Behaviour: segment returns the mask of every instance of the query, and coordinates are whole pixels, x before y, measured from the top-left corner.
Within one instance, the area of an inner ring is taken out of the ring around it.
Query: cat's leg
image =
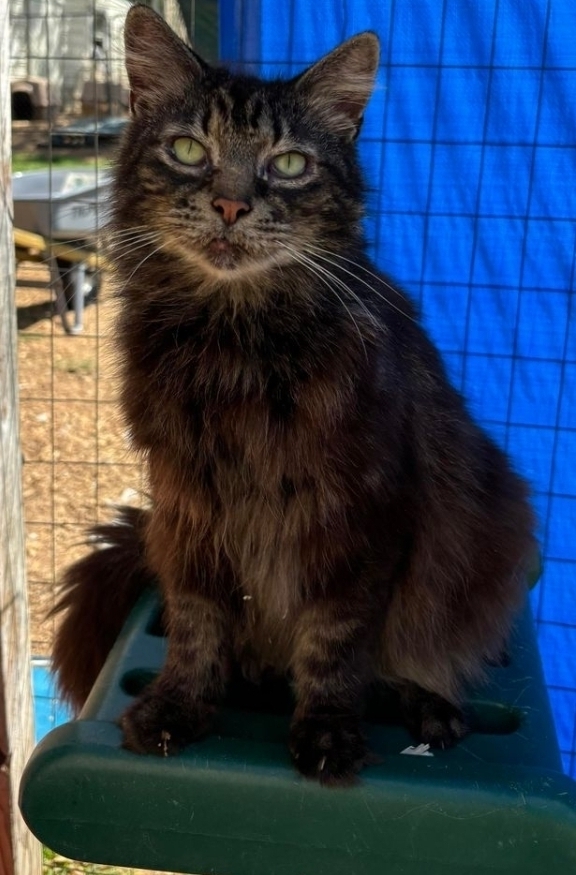
[[[229,670],[227,635],[230,620],[225,609],[214,600],[196,592],[180,590],[174,598],[166,600],[167,640],[168,646],[166,662],[159,675],[127,710],[121,719],[125,747],[135,752],[169,755],[177,752],[201,736],[208,730],[217,705],[223,694]]]
[[[403,682],[397,686],[400,697],[400,706],[403,719],[409,731],[418,742],[426,744],[436,748],[448,748],[453,746],[468,733],[468,729],[463,712],[458,707],[441,696],[426,690],[412,682]]]
[[[304,776],[316,779],[325,784],[342,785],[353,783],[358,772],[370,759],[360,721],[360,716],[369,675],[368,644],[365,619],[343,600],[326,600],[306,607],[300,616],[295,635],[292,668],[294,687],[297,701],[290,732],[290,750],[295,766]]]

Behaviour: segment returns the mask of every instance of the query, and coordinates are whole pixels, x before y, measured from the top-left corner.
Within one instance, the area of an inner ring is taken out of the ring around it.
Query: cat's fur
[[[291,676],[297,702],[288,743],[297,769],[326,783],[348,783],[368,757],[360,722],[366,687],[381,678],[398,689],[406,721],[419,740],[438,745],[452,744],[467,730],[459,706],[464,685],[481,679],[483,663],[500,658],[514,613],[524,595],[526,566],[533,549],[533,520],[524,485],[503,454],[468,415],[460,395],[450,386],[438,353],[419,324],[412,303],[368,262],[361,229],[363,191],[354,142],[378,63],[378,43],[374,34],[357,35],[289,82],[264,82],[207,66],[148,8],[131,9],[126,26],[127,66],[132,89],[133,116],[119,154],[113,200],[112,257],[123,310],[117,330],[123,371],[122,405],[135,447],[142,452],[149,472],[151,510],[126,512],[119,525],[98,528],[95,536],[107,545],[68,570],[60,608],[67,610],[53,652],[62,692],[79,708],[137,592],[156,579],[165,608],[169,655],[161,673],[122,717],[125,745],[136,752],[176,752],[206,731],[235,661],[254,679],[266,668]],[[208,156],[200,167],[180,164],[174,153],[175,137],[199,140]],[[295,178],[279,177],[272,160],[287,151],[306,155],[306,170]]]

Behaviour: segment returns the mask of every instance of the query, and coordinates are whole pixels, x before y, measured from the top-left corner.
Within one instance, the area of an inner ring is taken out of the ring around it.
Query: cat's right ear
[[[135,5],[129,10],[126,18],[124,34],[126,67],[130,85],[130,107],[133,113],[137,115],[166,101],[167,95],[183,94],[193,81],[202,77],[204,63],[172,30],[161,17],[150,8],[142,5]]]

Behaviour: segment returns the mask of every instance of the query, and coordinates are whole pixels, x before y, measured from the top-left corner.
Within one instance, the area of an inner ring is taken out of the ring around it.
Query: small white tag
[[[401,751],[401,755],[402,754],[417,756],[426,756],[433,757],[434,755],[430,750],[430,744],[421,744],[417,746],[410,746]]]

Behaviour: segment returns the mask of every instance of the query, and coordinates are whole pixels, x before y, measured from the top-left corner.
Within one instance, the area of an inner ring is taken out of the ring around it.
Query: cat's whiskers
[[[336,283],[341,290],[351,297],[354,302],[360,306],[371,323],[379,329],[380,323],[376,316],[372,313],[365,303],[352,289],[349,285],[327,268],[320,264],[312,258],[311,260],[315,267],[323,272],[327,276]],[[306,253],[312,257],[316,254],[306,245],[301,245],[300,248],[295,250],[301,254]],[[275,241],[281,245],[290,248],[287,244],[280,241]]]
[[[127,250],[131,245],[136,244],[147,239],[151,239],[151,233],[138,232],[130,236],[127,235],[122,238],[118,238],[112,241],[108,241],[106,247],[105,251],[114,253],[120,250]]]
[[[150,227],[144,224],[131,226],[123,228],[118,228],[108,224],[100,229],[98,236],[99,242],[104,246],[113,245],[118,239],[122,240],[132,236],[136,236],[150,233]]]
[[[113,261],[119,257],[123,258],[130,253],[147,245],[155,245],[162,237],[161,232],[147,230],[138,230],[114,239],[111,238],[108,243],[107,250]]]
[[[145,257],[141,259],[124,282],[120,291],[120,294],[124,289],[130,282],[135,274],[140,270],[146,261],[164,248],[165,248],[165,241],[163,240],[160,244],[151,250]]]
[[[113,265],[121,259],[123,259],[134,249],[149,242],[153,244],[156,242],[155,239],[151,239],[149,234],[145,234],[139,233],[139,234],[109,243],[104,251],[104,253],[110,260]]]
[[[332,265],[338,269],[346,273],[361,283],[392,308],[411,321],[417,321],[408,313],[407,313],[395,304],[387,297],[375,289],[373,285],[365,280],[359,275],[337,263],[336,259],[348,263],[361,270],[389,290],[397,294],[396,289],[381,276],[371,271],[354,261],[354,260],[313,244],[306,244],[305,248],[310,253]]]
[[[112,247],[118,243],[122,243],[130,240],[134,238],[148,236],[154,233],[148,226],[143,225],[122,229],[116,229],[108,231],[104,238],[105,245]]]
[[[112,238],[131,234],[135,232],[140,232],[149,230],[148,226],[144,224],[138,225],[130,225],[126,227],[117,227],[112,224],[110,224],[102,229],[102,233]]]
[[[358,324],[351,311],[337,291],[332,282],[344,291],[350,293],[350,289],[327,269],[318,264],[312,259],[307,256],[300,250],[280,241],[275,242],[289,250],[293,256],[295,261],[299,262],[318,278],[330,291],[338,300],[344,308],[355,327],[363,349],[366,360],[368,362],[368,355],[363,335]]]
[[[138,226],[138,230],[130,229],[126,229],[120,230],[111,235],[109,228],[101,228],[94,237],[92,241],[95,245],[96,250],[95,254],[97,259],[101,253],[104,256],[113,247],[115,251],[121,251],[124,246],[131,245],[131,241],[136,243],[140,239],[149,234],[145,226]],[[63,270],[62,259],[59,268],[59,276],[63,280],[69,277],[77,267],[77,264],[73,263],[67,268]],[[76,244],[82,244],[85,249],[86,245],[86,237],[79,237],[65,240],[67,245],[73,248]],[[116,238],[122,236],[120,246],[115,242]],[[103,265],[97,264],[96,271],[101,271]],[[134,234],[134,238],[129,238],[128,234]],[[98,248],[99,246],[102,250],[100,254]]]
[[[126,241],[119,245],[114,246],[114,254],[123,257],[128,254],[136,251],[148,245],[155,245],[162,237],[160,233],[152,235],[143,235]]]
[[[219,237],[218,227],[212,230],[204,224],[199,231],[177,217],[165,214],[160,221],[156,220],[156,228],[161,229],[166,238],[166,249],[175,253],[178,258],[184,259],[192,268],[201,272],[204,280],[195,287],[196,295],[205,297],[224,292],[228,301],[239,307],[245,303],[245,296],[249,288],[246,283],[269,272],[271,268],[279,266],[278,259],[271,250],[272,237],[269,227],[265,234],[258,232],[258,226],[250,226],[250,232],[228,233],[223,237],[242,254],[237,263],[232,268],[222,268],[212,263],[206,251],[215,238]],[[252,297],[261,287],[255,284],[250,287]]]
[[[66,238],[66,245],[73,246],[77,245],[82,248],[86,248],[87,244],[97,246],[102,243],[109,232],[109,218],[106,214],[103,204],[101,207],[101,215],[98,217],[101,221],[96,229],[88,235],[79,236],[75,238]]]

